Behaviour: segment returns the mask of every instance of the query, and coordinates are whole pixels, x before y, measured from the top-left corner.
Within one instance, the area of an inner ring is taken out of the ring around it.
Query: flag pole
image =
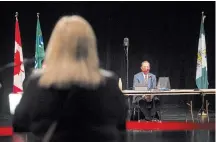
[[[16,12],[15,15],[16,21],[18,18],[18,12]]]
[[[209,113],[205,113],[207,110],[204,109],[205,101],[205,94],[203,93],[201,93],[202,99],[202,104],[200,109],[198,113],[198,115],[205,116]],[[204,11],[202,11],[202,23],[200,24],[204,24],[204,21],[206,17],[204,14]],[[208,116],[207,115],[207,117],[208,117]]]
[[[37,13],[37,19],[36,32],[36,42],[35,51],[36,51],[35,55],[37,55],[36,52],[37,54],[37,30],[38,26],[39,14],[41,13]],[[38,59],[38,58],[39,57],[35,56],[35,68],[36,66],[37,63],[36,63]]]
[[[202,20],[203,24],[206,17],[204,14],[204,11],[202,11]]]

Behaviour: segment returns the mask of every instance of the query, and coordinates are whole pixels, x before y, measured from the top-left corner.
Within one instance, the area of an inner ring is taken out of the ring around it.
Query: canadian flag
[[[20,33],[19,24],[17,16],[16,15],[15,31],[15,45],[14,60],[14,64],[15,64],[14,68],[14,72],[13,89],[13,93],[22,93],[23,91],[23,82],[25,78],[25,74],[24,65],[22,64],[23,60],[22,46],[21,42],[21,38]]]

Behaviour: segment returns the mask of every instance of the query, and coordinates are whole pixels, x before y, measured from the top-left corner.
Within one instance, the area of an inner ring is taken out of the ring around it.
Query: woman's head
[[[40,85],[50,87],[48,86],[55,85],[58,87],[63,87],[68,85],[72,83],[78,83],[82,85],[93,85],[93,86],[97,85],[102,81],[102,77],[99,71],[99,61],[97,53],[97,47],[95,34],[90,24],[83,18],[79,16],[63,16],[57,23],[53,31],[48,44],[46,54],[44,61],[44,64],[46,64],[46,68],[44,68],[44,72],[41,77],[40,81]]]

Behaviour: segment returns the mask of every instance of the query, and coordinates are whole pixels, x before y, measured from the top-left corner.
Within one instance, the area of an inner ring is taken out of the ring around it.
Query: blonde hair
[[[97,53],[97,47],[95,34],[90,24],[83,18],[79,16],[63,16],[57,23],[53,31],[48,44],[44,61],[45,67],[39,81],[39,85],[45,87],[49,87],[53,85],[60,88],[65,87],[69,87],[73,83],[87,87],[95,87],[99,85],[103,81],[103,77],[100,72],[99,65],[99,61]]]

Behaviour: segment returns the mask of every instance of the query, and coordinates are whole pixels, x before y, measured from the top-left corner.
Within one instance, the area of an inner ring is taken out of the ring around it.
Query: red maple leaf
[[[21,63],[20,57],[20,53],[17,49],[16,52],[14,56],[15,60],[14,61],[15,66],[14,69],[14,75],[21,74],[19,73],[24,71],[21,70],[22,61]]]

